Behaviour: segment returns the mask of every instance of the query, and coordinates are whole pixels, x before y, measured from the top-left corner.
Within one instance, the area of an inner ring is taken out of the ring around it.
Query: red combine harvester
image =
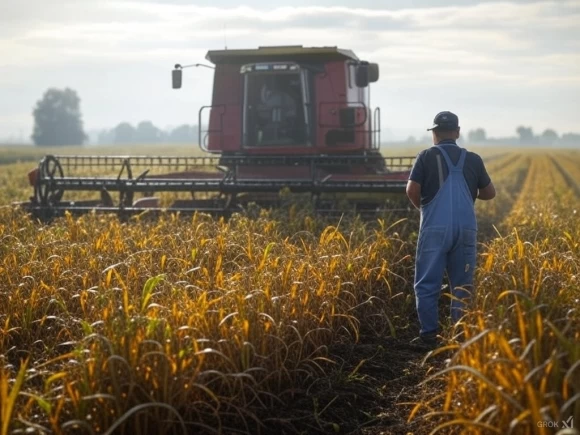
[[[345,212],[376,212],[409,208],[404,188],[415,157],[383,157],[380,152],[380,108],[370,109],[370,84],[379,79],[379,65],[359,60],[352,51],[331,47],[282,46],[253,49],[208,51],[206,59],[214,64],[214,79],[212,104],[199,110],[199,145],[205,157],[46,155],[28,176],[35,192],[28,203],[21,204],[39,218],[46,219],[61,215],[67,210],[74,214],[96,211],[125,215],[147,211],[167,210],[185,212],[201,211],[217,214],[227,214],[243,210],[250,202],[266,208],[280,204],[282,190],[307,195],[316,210],[322,213]],[[172,73],[173,89],[181,88],[183,68],[208,65],[196,64],[186,66],[176,65]],[[64,199],[64,194],[92,190],[94,198]],[[163,205],[166,192],[173,192],[175,198]],[[210,119],[204,126],[204,115]]]

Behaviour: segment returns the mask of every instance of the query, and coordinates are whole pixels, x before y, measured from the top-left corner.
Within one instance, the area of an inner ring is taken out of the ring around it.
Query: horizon
[[[422,136],[437,112],[449,109],[459,115],[462,134],[483,127],[489,137],[511,137],[519,125],[531,127],[537,135],[550,127],[560,135],[579,131],[580,97],[580,0],[492,2],[488,1],[420,0],[411,5],[401,0],[379,3],[368,0],[360,0],[355,8],[342,1],[321,0],[313,7],[305,0],[295,0],[292,6],[273,6],[264,0],[248,0],[241,6],[227,0],[214,7],[209,0],[201,0],[194,6],[180,0],[135,1],[125,0],[57,0],[48,6],[40,0],[10,0],[0,7],[0,54],[0,141],[10,138],[31,140],[34,106],[48,88],[72,88],[79,94],[85,132],[109,129],[124,121],[134,124],[147,119],[160,128],[196,123],[199,106],[210,104],[213,73],[202,68],[186,70],[183,89],[171,90],[170,73],[174,64],[204,62],[207,50],[246,48],[268,45],[336,46],[351,49],[362,59],[380,63],[381,79],[371,86],[371,103],[382,108],[382,137],[397,140]]]

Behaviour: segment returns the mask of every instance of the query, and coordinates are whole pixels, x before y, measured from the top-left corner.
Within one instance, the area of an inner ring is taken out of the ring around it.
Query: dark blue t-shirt
[[[456,145],[455,141],[447,140],[440,142],[437,146],[433,146],[420,152],[417,156],[409,178],[421,185],[421,205],[426,205],[432,200],[438,191],[439,187],[439,177],[437,160],[436,156],[441,154],[441,160],[443,176],[443,181],[448,177],[448,170],[446,162],[437,147],[443,147],[449,156],[453,164],[457,164],[462,149]],[[478,154],[468,151],[466,157],[463,172],[474,201],[475,202],[478,193],[478,189],[482,189],[488,186],[491,181],[482,159]]]

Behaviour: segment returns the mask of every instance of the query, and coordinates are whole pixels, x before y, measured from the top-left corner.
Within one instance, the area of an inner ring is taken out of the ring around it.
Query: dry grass
[[[33,362],[21,387],[27,393],[17,396],[18,418],[13,427],[38,425],[57,433],[66,422],[82,421],[98,433],[121,422],[125,433],[141,433],[149,425],[175,419],[175,425],[164,423],[167,429],[178,427],[177,415],[193,426],[212,428],[246,427],[249,434],[268,421],[265,411],[291,399],[294,389],[307,386],[308,381],[325,373],[327,346],[342,337],[356,341],[361,327],[388,330],[406,321],[401,314],[412,310],[412,301],[404,283],[411,266],[405,243],[389,228],[366,232],[362,227],[347,234],[329,226],[321,232],[289,232],[280,223],[268,219],[216,221],[201,216],[185,221],[174,218],[122,224],[111,218],[87,216],[75,221],[70,217],[53,226],[40,228],[20,215],[11,216],[5,211],[0,222],[1,255],[0,280],[6,284],[0,303],[4,307],[0,337],[7,373],[16,374],[24,357]],[[147,415],[136,415],[139,409],[148,410]],[[306,228],[315,224],[307,221],[301,224]]]
[[[412,287],[415,229],[410,223],[389,221],[370,227],[356,221],[327,224],[305,214],[249,218],[238,216],[226,222],[199,215],[187,219],[167,216],[153,222],[138,218],[126,223],[104,216],[66,217],[47,227],[35,223],[8,207],[0,211],[0,435],[30,431],[53,433],[150,433],[155,426],[157,433],[263,433],[293,426],[278,411],[307,393],[310,386],[336,368],[328,352],[329,347],[339,342],[356,343],[367,334],[398,339],[415,320]],[[446,346],[427,358],[425,364],[432,367],[407,419],[424,425],[426,433],[549,433],[537,422],[564,420],[573,415],[580,422],[580,203],[568,182],[574,167],[568,165],[569,178],[543,153],[500,157],[490,162],[489,171],[499,189],[496,203],[478,203],[479,218],[500,228],[501,237],[487,238],[480,248],[480,266],[477,272],[478,290],[469,314],[445,333]],[[3,166],[2,203],[20,199],[28,187],[11,180],[23,166]],[[316,431],[341,430],[317,418],[336,403],[332,402],[312,414]],[[367,360],[362,359],[349,373],[352,378]],[[465,342],[455,340],[461,330],[465,335]],[[436,360],[444,355],[448,358],[443,365]]]

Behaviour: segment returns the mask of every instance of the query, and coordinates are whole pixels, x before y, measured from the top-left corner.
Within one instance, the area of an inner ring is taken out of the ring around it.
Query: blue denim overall
[[[473,276],[476,260],[477,225],[473,199],[463,173],[463,169],[467,152],[463,148],[457,165],[453,165],[451,159],[443,147],[438,147],[448,166],[448,176],[444,182],[440,171],[440,189],[432,201],[421,207],[420,231],[417,243],[415,278],[414,284],[421,336],[436,334],[439,330],[438,303],[445,269],[449,277],[451,292],[454,297],[462,299],[468,297],[473,290]],[[463,301],[452,298],[451,307],[452,322],[457,322],[462,315]],[[466,289],[455,288],[459,286]]]

